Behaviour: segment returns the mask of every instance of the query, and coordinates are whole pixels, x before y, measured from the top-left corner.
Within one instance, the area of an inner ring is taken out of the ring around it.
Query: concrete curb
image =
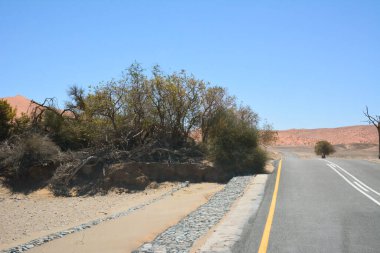
[[[234,207],[214,229],[214,231],[204,244],[195,252],[200,253],[209,253],[213,252],[224,253],[232,252],[232,249],[235,243],[239,240],[245,225],[248,222],[249,218],[256,214],[263,198],[266,183],[269,175],[265,174],[261,174],[253,178],[245,193],[234,205]]]

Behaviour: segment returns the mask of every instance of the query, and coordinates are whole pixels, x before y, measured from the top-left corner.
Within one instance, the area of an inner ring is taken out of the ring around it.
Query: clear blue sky
[[[242,102],[249,105],[277,129],[332,127],[363,124],[362,111],[367,104],[372,112],[380,113],[380,1],[351,0],[303,1],[272,1],[268,0],[242,1],[193,0],[189,1],[38,1],[0,0],[0,97],[12,96],[19,94],[41,101],[46,97],[57,97],[61,105],[67,98],[66,92],[69,85],[77,84],[84,87],[114,78],[118,78],[123,70],[136,60],[148,69],[159,63],[166,72],[184,69],[200,78],[228,88],[230,93],[237,96]]]

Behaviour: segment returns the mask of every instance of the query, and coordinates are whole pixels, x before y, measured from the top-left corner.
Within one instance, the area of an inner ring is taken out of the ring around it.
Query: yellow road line
[[[275,210],[278,190],[280,178],[282,166],[282,158],[279,163],[278,168],[276,180],[272,200],[269,211],[268,215],[263,234],[258,253],[266,253],[269,241],[269,238]]]

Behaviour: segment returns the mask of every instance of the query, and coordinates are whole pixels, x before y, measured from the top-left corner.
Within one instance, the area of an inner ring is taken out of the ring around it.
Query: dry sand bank
[[[171,183],[165,183],[160,185],[158,189],[150,189],[142,192],[134,193],[125,193],[119,194],[113,193],[103,196],[79,197],[54,197],[46,190],[41,190],[29,195],[15,194],[10,194],[5,188],[1,188],[0,193],[0,249],[6,249],[39,237],[55,232],[63,230],[82,223],[114,213],[122,211],[134,206],[141,204],[159,196],[172,189],[177,184]],[[182,190],[173,197],[158,201],[156,208],[164,207],[170,214],[174,209],[182,210],[179,217],[182,217],[189,212],[207,200],[214,193],[222,189],[223,185],[204,183],[206,184],[193,184],[188,188]],[[155,210],[151,210],[151,213],[146,213],[146,217],[143,216],[135,217],[140,224],[145,226],[155,222],[147,222],[149,218],[155,216]],[[176,222],[178,217],[173,216],[171,220],[161,225],[171,224]],[[186,201],[180,202],[174,200],[180,197]],[[119,233],[125,234],[129,229],[125,229]],[[91,233],[92,229],[82,233]],[[147,230],[144,236],[150,235]],[[113,221],[117,224],[118,220]],[[125,228],[130,227],[127,224]],[[171,201],[176,204],[174,206]],[[123,217],[127,219],[131,218]]]
[[[173,195],[151,204],[124,217],[107,222],[102,223],[92,228],[77,233],[71,234],[63,238],[52,241],[39,247],[33,248],[29,252],[90,252],[130,252],[138,247],[145,242],[153,240],[156,236],[164,231],[169,227],[177,223],[188,214],[196,209],[201,205],[207,202],[211,196],[222,189],[224,185],[209,183],[202,183],[200,184],[193,184],[174,193]]]

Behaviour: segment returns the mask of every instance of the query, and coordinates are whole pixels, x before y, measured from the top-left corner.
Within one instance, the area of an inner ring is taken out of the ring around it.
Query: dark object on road
[[[315,153],[322,156],[322,158],[326,158],[326,155],[329,155],[335,152],[335,150],[333,146],[327,141],[320,141],[316,143],[315,148]]]

